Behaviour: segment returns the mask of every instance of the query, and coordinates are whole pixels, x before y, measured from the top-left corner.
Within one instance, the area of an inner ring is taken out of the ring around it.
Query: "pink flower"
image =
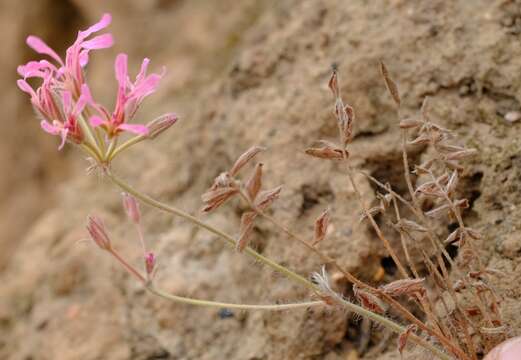
[[[126,54],[122,53],[116,57],[115,64],[115,76],[118,83],[118,89],[115,108],[112,114],[99,105],[93,104],[93,107],[97,108],[99,116],[92,116],[89,121],[93,127],[102,126],[112,138],[122,131],[126,131],[142,135],[146,135],[149,131],[147,126],[139,124],[127,124],[134,116],[144,98],[153,93],[157,88],[161,79],[164,75],[164,71],[160,74],[154,73],[147,75],[147,69],[150,61],[147,57],[143,60],[140,71],[137,75],[135,81],[131,83],[128,73],[128,62]]]
[[[96,36],[87,40],[92,34],[105,28],[110,24],[111,20],[110,14],[104,14],[98,23],[95,24],[83,31],[79,31],[77,39],[72,46],[67,49],[66,54],[65,61],[41,39],[35,36],[29,36],[26,41],[29,46],[38,53],[46,55],[52,58],[57,64],[45,60],[37,61],[31,61],[24,65],[18,66],[18,73],[26,79],[32,77],[36,77],[45,78],[50,73],[53,79],[53,86],[60,89],[70,91],[75,98],[80,97],[81,87],[84,82],[84,77],[83,68],[87,65],[89,58],[89,53],[91,50],[107,48],[113,46],[113,40],[112,35],[108,33]]]
[[[77,120],[87,103],[92,101],[91,95],[87,85],[83,84],[81,88],[81,94],[77,102],[73,103],[72,94],[68,91],[63,91],[61,100],[63,113],[60,120],[53,120],[51,124],[46,119],[42,120],[40,124],[43,130],[52,135],[60,135],[61,139],[59,150],[61,150],[67,140],[80,144],[83,140],[83,133],[79,125]]]

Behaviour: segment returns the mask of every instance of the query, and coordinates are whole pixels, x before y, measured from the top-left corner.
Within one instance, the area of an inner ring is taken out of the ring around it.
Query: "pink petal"
[[[139,124],[119,124],[118,129],[141,135],[147,135],[149,131],[147,126]]]
[[[66,115],[67,114],[71,114],[72,110],[72,96],[71,92],[67,91],[63,91],[62,93],[62,97],[63,109]]]
[[[157,74],[152,74],[147,76],[143,81],[136,85],[136,86],[133,90],[129,96],[130,97],[141,99],[153,93],[157,88],[161,79],[161,76]]]
[[[61,129],[60,132],[61,142],[58,148],[58,150],[61,150],[65,144],[67,137],[68,133],[68,129]]]
[[[38,53],[48,55],[54,59],[58,62],[63,65],[63,63],[61,59],[58,54],[47,45],[44,41],[37,37],[32,35],[27,37],[26,43],[34,50]]]
[[[104,124],[106,124],[106,120],[105,122],[101,117],[97,116],[92,116],[89,120],[91,126],[96,127],[100,126]]]
[[[82,41],[84,39],[91,35],[91,34],[99,31],[105,28],[110,25],[112,19],[110,14],[106,13],[105,12],[102,17],[98,23],[96,23],[87,29],[83,31],[80,31],[78,35],[78,40]]]
[[[128,70],[128,66],[127,61],[128,57],[125,53],[121,53],[117,55],[115,62],[115,70],[116,78],[119,84],[120,88],[124,88],[126,87],[126,83]]]
[[[90,40],[86,41],[81,44],[82,48],[91,50],[96,49],[102,49],[111,47],[114,43],[113,38],[111,34],[105,34],[94,37]]]
[[[18,87],[23,91],[29,94],[30,94],[32,99],[36,99],[38,97],[33,89],[25,80],[19,79],[17,82]]]
[[[140,82],[145,78],[149,62],[150,62],[150,59],[146,58],[144,58],[142,63],[140,71],[136,77],[136,83]]]
[[[81,87],[81,94],[77,102],[76,103],[73,113],[74,117],[81,113],[86,105],[93,102],[92,96],[91,95],[90,90],[87,84],[83,84]]]
[[[60,129],[54,125],[50,124],[48,121],[44,120],[43,119],[40,123],[41,128],[46,132],[53,135],[57,135],[60,131]]]
[[[89,59],[89,50],[82,50],[79,55],[79,63],[81,67],[85,67],[88,63]]]

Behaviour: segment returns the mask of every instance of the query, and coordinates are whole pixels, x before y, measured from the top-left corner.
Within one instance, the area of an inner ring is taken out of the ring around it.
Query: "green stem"
[[[167,205],[150,197],[136,190],[107,169],[105,173],[110,180],[124,191],[132,195],[143,202],[158,209],[181,217],[201,227],[225,240],[230,245],[235,249],[235,239],[231,236],[216,228],[202,221],[194,216],[172,206]],[[263,256],[247,246],[244,252],[258,261],[278,272],[290,279],[304,286],[315,293],[320,293],[320,289],[315,284],[296,273],[277,263],[270,259]],[[372,312],[360,306],[350,302],[338,296],[339,303],[348,310],[370,319],[388,328],[398,334],[405,334],[406,328],[391,320],[381,315]],[[443,360],[451,360],[450,356],[446,354],[436,347],[422,338],[412,334],[408,337],[415,343],[429,350],[438,357]],[[155,294],[175,301],[178,297],[155,290]],[[198,301],[193,305],[204,305]],[[146,288],[150,291],[153,290]]]
[[[128,140],[112,151],[108,157],[108,162],[112,161],[118,154],[131,146],[140,142],[146,139],[146,136],[142,135],[138,135]]]
[[[306,307],[305,308],[315,306],[324,305],[324,301],[310,301],[297,303],[281,304],[255,305],[245,304],[228,303],[197,299],[169,294],[157,288],[149,281],[135,268],[124,259],[115,249],[112,248],[107,251],[125,268],[125,270],[133,276],[145,286],[146,290],[157,296],[179,303],[198,306],[244,310],[260,310],[277,311],[294,309]]]

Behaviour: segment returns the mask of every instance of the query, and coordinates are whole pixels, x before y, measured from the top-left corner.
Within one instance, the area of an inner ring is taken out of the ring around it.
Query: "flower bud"
[[[156,258],[153,252],[147,252],[145,255],[145,268],[148,275],[152,275],[155,268],[156,260]]]
[[[146,136],[147,139],[154,139],[163,132],[170,128],[174,124],[176,123],[178,119],[177,115],[172,113],[168,113],[161,116],[153,120],[147,124],[148,132]]]
[[[132,196],[126,193],[122,193],[123,201],[123,206],[127,215],[134,223],[138,224],[140,221],[141,216],[140,214],[139,205],[136,199]]]
[[[107,233],[104,225],[101,219],[95,216],[88,216],[87,230],[93,241],[103,250],[110,250],[111,246],[110,239]]]

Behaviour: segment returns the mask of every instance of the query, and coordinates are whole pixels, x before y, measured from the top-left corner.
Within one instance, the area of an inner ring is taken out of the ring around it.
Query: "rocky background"
[[[326,86],[332,63],[338,64],[344,97],[357,111],[351,163],[403,189],[397,117],[378,72],[377,61],[383,58],[400,87],[405,115],[417,112],[424,97],[429,95],[431,116],[457,133],[461,143],[478,148],[479,154],[468,166],[463,188],[472,205],[464,220],[485,235],[478,245],[484,263],[507,274],[495,283],[503,302],[503,314],[513,336],[521,334],[518,280],[521,275],[521,154],[520,149],[521,119],[521,1],[478,0],[380,1],[228,1],[139,0],[119,1],[42,0],[37,2],[4,0],[0,2],[1,75],[0,103],[4,114],[0,157],[0,359],[72,359],[386,359],[399,358],[393,338],[349,314],[333,310],[305,310],[277,313],[230,313],[183,306],[150,296],[107,257],[86,241],[85,218],[93,212],[105,219],[117,248],[139,262],[139,246],[135,233],[122,212],[119,191],[101,178],[86,173],[87,162],[73,149],[56,152],[57,140],[42,133],[24,95],[15,87],[17,65],[37,56],[23,44],[27,34],[37,34],[61,52],[74,40],[77,30],[96,21],[106,10],[114,15],[111,30],[116,39],[115,48],[95,54],[87,72],[96,96],[110,106],[114,102],[113,57],[119,52],[129,52],[130,66],[136,71],[143,57],[151,57],[153,67],[167,66],[168,72],[159,91],[139,113],[144,122],[167,111],[176,111],[182,120],[155,142],[139,145],[116,160],[115,171],[143,191],[195,213],[201,207],[200,196],[218,173],[226,169],[242,151],[255,143],[269,148],[263,155],[268,186],[285,185],[281,199],[272,207],[273,215],[304,235],[311,234],[314,219],[329,205],[332,210],[334,227],[321,249],[367,281],[392,281],[394,270],[379,242],[358,218],[360,212],[353,192],[337,165],[307,158],[302,151],[316,139],[334,139],[336,130],[330,94]],[[159,255],[161,286],[176,294],[229,302],[260,303],[286,302],[308,298],[308,293],[226,247],[212,235],[155,210],[143,206],[147,241]],[[256,229],[253,244],[260,251],[306,276],[320,268],[320,261],[261,220]],[[237,232],[242,206],[234,201],[207,219],[230,234]],[[357,179],[367,200],[374,198],[374,189],[362,178]]]

